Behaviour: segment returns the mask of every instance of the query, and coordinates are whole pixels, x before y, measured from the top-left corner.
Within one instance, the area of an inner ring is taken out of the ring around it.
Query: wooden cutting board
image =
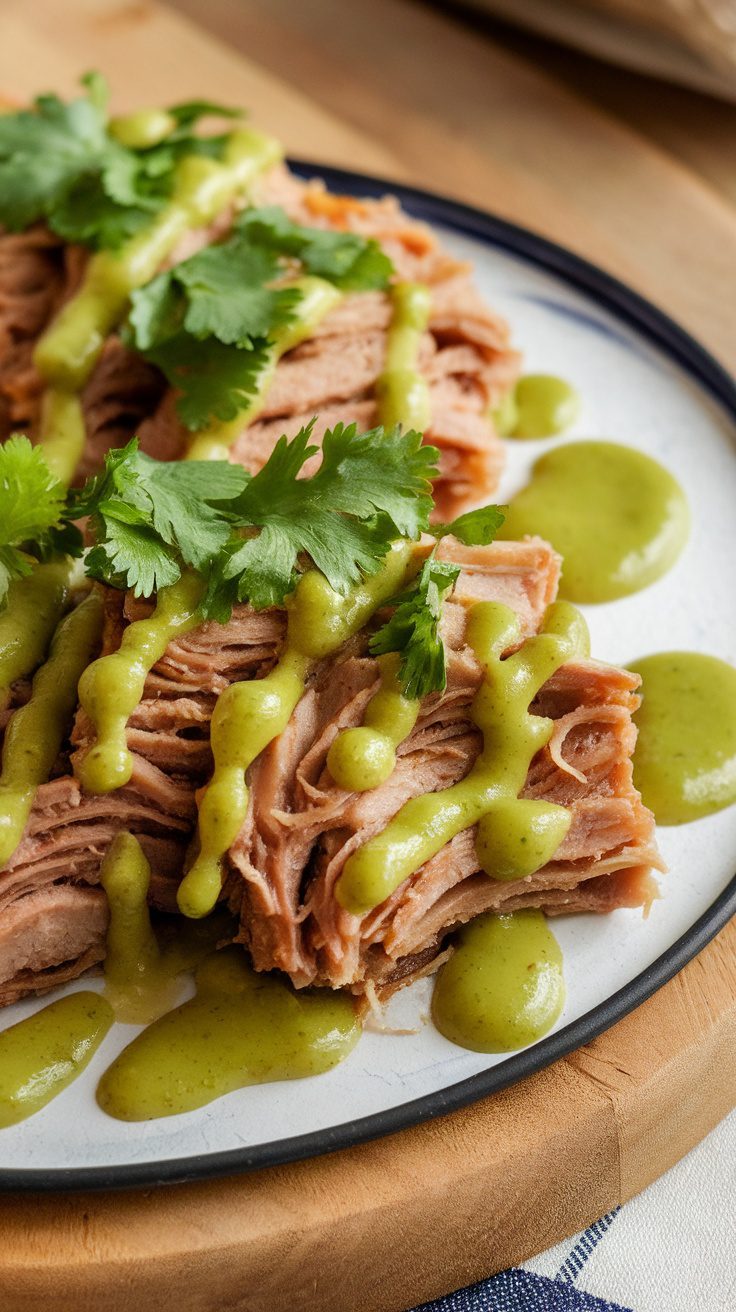
[[[199,1312],[398,1312],[530,1256],[573,1232],[636,1193],[682,1156],[736,1104],[736,924],[730,926],[666,988],[602,1037],[518,1086],[453,1115],[343,1153],[224,1181],[118,1194],[0,1197],[0,1306],[4,1312],[131,1312],[140,1308]],[[568,244],[628,280],[681,320],[728,364],[734,357],[733,273],[736,266],[736,224],[727,201],[666,153],[523,59],[436,12],[396,0],[262,0],[178,0],[178,6],[220,34],[226,46],[172,10],[149,4],[78,0],[5,0],[0,11],[0,91],[21,100],[46,87],[70,92],[80,72],[98,66],[112,81],[116,109],[202,94],[246,105],[297,154],[421,183],[492,209]]]

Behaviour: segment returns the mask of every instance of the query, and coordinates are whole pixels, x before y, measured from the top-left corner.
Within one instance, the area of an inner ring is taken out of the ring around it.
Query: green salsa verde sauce
[[[429,425],[431,416],[429,388],[426,380],[419,371],[418,363],[422,339],[428,328],[431,306],[431,292],[425,284],[400,282],[392,287],[390,294],[393,306],[393,312],[387,339],[385,367],[376,384],[376,395],[380,423],[388,429],[400,423],[405,428],[423,432]]]
[[[464,1048],[479,1052],[498,1053],[516,1050],[537,1040],[550,1030],[560,1016],[565,998],[562,953],[541,912],[534,910],[523,910],[507,915],[484,914],[462,929],[451,957],[440,969],[433,993],[432,1016],[435,1026],[448,1039]]]
[[[229,134],[222,161],[194,155],[185,157],[177,167],[172,197],[147,228],[136,234],[115,251],[99,251],[90,258],[80,290],[61,310],[39,341],[34,358],[40,374],[49,383],[65,391],[78,391],[90,376],[108,335],[124,314],[131,291],[149,282],[189,228],[208,225],[231,201],[246,194],[255,177],[280,159],[282,149],[275,140],[243,127]]]
[[[79,393],[100,357],[106,338],[125,314],[131,292],[151,279],[188,229],[209,224],[229,203],[245,195],[256,176],[281,158],[281,148],[275,140],[243,127],[228,135],[222,161],[194,155],[187,156],[177,166],[172,197],[149,226],[124,243],[119,250],[101,250],[90,258],[79,291],[64,305],[37,344],[33,360],[47,388],[41,412],[39,439],[53,470],[63,482],[70,483],[84,447],[85,427]],[[112,122],[120,140],[148,145],[164,138],[172,129],[173,119],[163,111],[146,111]]]
[[[341,598],[319,571],[311,570],[303,575],[288,605],[287,644],[275,668],[262,679],[232,684],[219,697],[212,716],[210,741],[214,760],[214,773],[200,800],[198,833],[200,850],[192,866],[178,889],[178,907],[184,915],[195,918],[207,915],[215,905],[221,889],[223,857],[236,838],[247,815],[248,791],[244,773],[266,746],[283,731],[304,690],[306,677],[315,662],[336,650],[365,624],[370,615],[402,585],[414,554],[411,542],[394,543],[380,571]]]
[[[396,763],[396,749],[410,734],[416,722],[421,704],[420,700],[404,697],[397,679],[399,661],[397,654],[391,653],[378,659],[381,672],[381,685],[366,707],[362,725],[344,730],[337,734],[328,752],[327,765],[334,780],[341,787],[351,791],[366,791],[377,787],[391,777]]]
[[[68,561],[37,565],[30,576],[11,582],[6,605],[0,614],[0,699],[6,700],[11,684],[32,672],[43,660],[54,632],[68,601],[71,567]]]
[[[703,817],[736,803],[736,668],[717,658],[699,653],[675,651],[655,654],[635,662],[630,668],[642,677],[642,705],[634,716],[638,736],[633,759],[635,784],[660,825],[679,825]]]
[[[93,654],[99,647],[103,618],[102,597],[94,591],[61,621],[53,637],[48,657],[35,674],[30,700],[13,714],[6,730],[2,753],[2,771],[0,775],[0,868],[4,867],[21,840],[38,786],[47,780],[71,723],[77,703],[77,685]]]
[[[403,696],[397,680],[398,661],[394,656],[381,660],[382,686],[367,705],[363,725],[340,732],[330,748],[326,762],[337,785],[352,791],[365,791],[377,787],[392,775],[396,761],[396,748],[409,735],[416,722],[421,702]],[[428,384],[417,367],[422,339],[428,328],[431,308],[431,291],[424,283],[398,282],[390,291],[393,311],[387,339],[385,367],[376,385],[379,421],[388,429],[398,424],[422,432],[428,427],[431,415]]]
[[[329,282],[318,277],[304,277],[290,284],[301,292],[301,298],[294,308],[291,321],[275,330],[265,363],[258,378],[254,394],[249,395],[242,408],[232,420],[215,421],[194,435],[188,445],[185,458],[189,460],[210,460],[227,459],[230,447],[248,425],[254,422],[261,412],[280,357],[311,336],[319,324],[343,297],[341,291]]]
[[[511,500],[499,537],[512,541],[536,533],[550,541],[564,558],[560,595],[579,604],[611,601],[639,591],[663,576],[677,561],[689,534],[689,513],[685,494],[672,475],[658,462],[640,452],[617,443],[581,441],[562,446],[542,456],[534,466],[530,483]]]
[[[109,134],[121,144],[131,149],[147,149],[159,144],[170,136],[177,128],[177,120],[173,115],[160,108],[139,109],[127,115],[111,117],[108,126]]]
[[[80,991],[62,998],[0,1033],[0,1128],[13,1125],[39,1111],[76,1079],[99,1047],[113,1021],[113,1011],[105,999],[90,991]]]
[[[205,584],[198,575],[186,573],[175,584],[160,590],[153,613],[147,618],[133,622],[124,631],[119,650],[98,659],[86,668],[79,681],[79,700],[95,728],[96,740],[75,763],[75,772],[85,790],[92,793],[107,793],[125,785],[131,779],[133,758],[127,747],[127,721],[141,700],[146,679],[152,667],[164,654],[169,643],[201,623],[200,604]]]
[[[118,1020],[124,1023],[149,1024],[168,1011],[180,1000],[183,973],[192,969],[214,950],[219,939],[226,938],[230,925],[226,917],[213,916],[205,921],[177,923],[174,935],[160,942],[151,924],[147,901],[151,872],[149,864],[138,839],[130,833],[119,833],[112,841],[101,866],[100,881],[107,896],[110,915],[106,941],[105,974],[105,994]]]
[[[226,949],[207,958],[196,971],[197,995],[151,1025],[123,1051],[101,1078],[96,1097],[103,1110],[119,1120],[140,1121],[191,1111],[237,1089],[258,1083],[307,1077],[327,1071],[344,1059],[356,1044],[362,1031],[351,999],[344,994],[327,990],[296,992],[279,976],[254,973],[241,949]]]
[[[578,393],[570,383],[554,375],[540,374],[530,374],[522,377],[511,391],[507,393],[493,415],[496,430],[501,436],[520,439],[533,439],[557,435],[571,426],[578,417],[580,402]]]
[[[49,386],[45,391],[42,400],[40,420],[39,443],[43,448],[46,460],[53,474],[65,485],[70,484],[84,449],[86,437],[86,426],[80,397],[75,391]]]
[[[539,689],[562,663],[589,650],[589,639],[583,618],[569,603],[557,602],[548,609],[542,633],[526,641],[516,653],[502,660],[503,654],[519,642],[519,617],[502,603],[480,602],[472,608],[468,622],[468,638],[484,671],[484,680],[471,706],[471,718],[483,733],[483,748],[467,778],[449,788],[407,801],[387,827],[349,857],[335,888],[337,899],[346,910],[361,916],[379,904],[458,833],[478,824],[477,849],[480,865],[493,878],[508,880],[522,878],[547,863],[562,842],[570,823],[570,812],[562,806],[519,798],[531,760],[552,734],[552,721],[530,714],[528,707]]]

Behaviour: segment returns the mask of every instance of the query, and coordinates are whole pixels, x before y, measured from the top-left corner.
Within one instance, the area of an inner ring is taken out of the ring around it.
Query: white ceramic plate
[[[229,1095],[201,1111],[146,1123],[126,1124],[106,1117],[93,1096],[100,1074],[136,1031],[117,1024],[79,1080],[32,1119],[0,1132],[0,1187],[85,1188],[170,1181],[221,1174],[324,1152],[395,1130],[467,1103],[540,1068],[609,1026],[658,988],[706,943],[736,909],[736,807],[690,825],[660,831],[660,845],[670,868],[648,920],[633,910],[555,920],[554,928],[564,951],[568,997],[557,1031],[519,1055],[496,1057],[467,1052],[446,1041],[426,1020],[430,986],[424,981],[396,997],[387,1021],[418,1030],[410,1036],[367,1032],[346,1062],[319,1078],[264,1085]],[[586,609],[595,656],[623,665],[657,649],[698,649],[736,663],[736,596],[730,567],[736,551],[736,387],[697,344],[651,306],[592,266],[531,234],[451,202],[351,174],[303,166],[303,172],[319,172],[333,190],[368,195],[396,191],[409,211],[438,225],[451,251],[473,261],[481,291],[510,321],[528,370],[556,373],[575,383],[584,401],[578,424],[560,443],[584,437],[613,439],[644,450],[668,466],[689,493],[693,523],[691,541],[675,568],[657,584],[626,600]],[[508,443],[508,466],[499,498],[506,499],[521,485],[532,461],[549,443]],[[0,1028],[27,1016],[44,1002],[26,1001],[1,1012]],[[102,986],[87,978],[66,990]]]

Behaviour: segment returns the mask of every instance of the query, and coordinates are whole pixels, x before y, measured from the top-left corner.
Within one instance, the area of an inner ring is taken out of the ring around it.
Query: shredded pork
[[[282,968],[298,986],[314,983],[385,995],[432,968],[453,929],[484,910],[537,906],[551,913],[648,905],[656,891],[649,870],[660,865],[651,817],[633,788],[630,759],[635,733],[630,716],[638,703],[636,676],[589,660],[569,662],[545,685],[532,709],[555,722],[551,742],[533,760],[523,795],[569,806],[573,823],[553,862],[526,880],[500,884],[479,871],[472,830],[459,835],[374,911],[359,919],[340,909],[333,891],[349,854],[385,825],[406,799],[448,786],[466,775],[477,755],[480,738],[468,715],[482,672],[464,638],[468,605],[480,599],[502,601],[518,613],[523,637],[535,632],[558,584],[559,559],[547,544],[535,539],[471,549],[445,538],[440,552],[463,567],[453,598],[444,608],[443,635],[448,652],[448,688],[426,699],[415,729],[399,750],[397,767],[390,781],[369,793],[351,794],[337,788],[325,765],[329,746],[339,729],[358,724],[379,680],[377,662],[367,654],[367,634],[358,635],[317,668],[284,733],[256,761],[249,772],[250,804],[246,821],[228,856],[224,895],[239,923],[238,935],[259,969]],[[108,908],[98,880],[101,861],[113,836],[122,830],[137,835],[153,868],[151,903],[171,911],[196,825],[196,795],[212,773],[209,725],[216,698],[231,682],[261,677],[273,667],[284,641],[285,614],[277,609],[257,613],[241,604],[226,627],[209,622],[171,644],[147,679],[143,699],[129,722],[128,745],[134,756],[133,778],[125,788],[103,797],[85,795],[73,774],[74,754],[89,745],[90,725],[80,709],[72,732],[72,755],[60,757],[55,778],[40,788],[22,842],[0,878],[0,1003],[52,986],[102,961]],[[150,612],[150,605],[109,590],[103,651],[117,650],[126,624]],[[27,696],[27,685],[18,685],[18,703]]]

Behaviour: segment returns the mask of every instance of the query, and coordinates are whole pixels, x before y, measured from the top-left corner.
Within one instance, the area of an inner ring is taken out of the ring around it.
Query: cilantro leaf
[[[158,348],[181,333],[186,302],[176,281],[168,271],[155,277],[143,287],[132,292],[130,313],[123,334],[127,344],[144,354]]]
[[[58,524],[64,502],[65,490],[51,472],[44,457],[42,448],[32,446],[26,436],[14,435],[0,446],[0,544],[10,544],[38,538],[42,533]]]
[[[253,245],[299,260],[307,273],[325,278],[344,290],[385,289],[393,270],[392,262],[376,241],[353,233],[304,227],[292,222],[284,210],[277,206],[246,210],[236,221],[236,227]]]
[[[452,535],[465,545],[489,545],[495,538],[505,519],[502,509],[495,505],[488,505],[463,514],[450,523],[433,524],[430,531],[437,540],[448,535]]]
[[[205,99],[195,99],[187,102],[181,102],[169,107],[167,111],[176,121],[180,129],[188,129],[195,125],[204,117],[216,117],[230,119],[240,119],[246,117],[246,112],[240,108],[227,106]]]
[[[370,638],[369,649],[374,656],[395,651],[400,654],[399,679],[403,694],[409,698],[420,698],[432,692],[444,689],[446,685],[446,662],[444,646],[439,630],[443,600],[452,589],[460,571],[459,565],[436,559],[433,554],[425,561],[421,571],[410,587],[388,604],[396,607],[393,616]]]
[[[399,680],[405,696],[419,698],[446,687],[446,667],[444,647],[439,631],[443,599],[453,588],[461,567],[454,563],[436,559],[435,549],[424,564],[420,573],[407,590],[388,604],[396,607],[394,614],[371,638],[368,649],[375,655],[391,652],[400,652]],[[463,514],[451,522],[431,525],[429,531],[438,541],[449,533],[466,545],[489,545],[505,518],[499,507],[491,505]]]
[[[177,411],[189,430],[202,429],[212,418],[226,421],[235,418],[256,392],[263,372],[270,360],[269,336],[278,328],[290,322],[301,293],[294,287],[270,287],[280,268],[274,254],[251,247],[239,238],[203,250],[134,292],[125,340],[155,364],[178,391]]]
[[[174,106],[169,112],[173,131],[163,140],[149,147],[132,148],[117,139],[107,117],[107,84],[101,74],[93,73],[81,78],[86,94],[66,104],[55,95],[38,96],[31,109],[0,115],[0,223],[14,232],[42,219],[64,239],[95,247],[116,247],[140,229],[166,203],[173,186],[175,168],[185,154],[221,155],[225,136],[196,137],[192,130],[204,115],[235,118],[240,112],[201,100]]]
[[[203,250],[133,292],[124,340],[158,367],[180,394],[176,410],[189,430],[200,429],[213,419],[232,420],[254,395],[269,360],[268,348],[278,331],[292,323],[302,294],[296,286],[277,284],[287,271],[285,260],[299,259],[305,270],[342,286],[384,286],[393,267],[377,245],[356,234],[324,232],[294,225],[279,207],[249,211],[237,221],[235,233],[227,240]]]
[[[417,538],[427,525],[432,503],[429,481],[435,472],[436,449],[422,445],[421,434],[378,428],[359,435],[355,425],[338,425],[324,434],[320,468],[309,478],[299,478],[305,462],[318,451],[310,442],[314,421],[291,441],[282,436],[263,469],[254,476],[230,508],[237,528],[259,527],[264,531],[231,550],[222,570],[224,579],[237,579],[239,599],[248,598],[256,608],[281,603],[296,584],[298,555],[306,552],[337,592],[344,594],[364,575],[374,574],[396,536]]]
[[[92,174],[80,180],[68,193],[60,195],[54,207],[51,224],[55,233],[67,242],[106,248],[116,248],[150,222],[150,208],[140,205],[122,205],[106,194],[101,178]]]
[[[291,321],[293,308],[300,298],[295,288],[274,289],[267,285],[279,272],[278,260],[272,253],[252,247],[237,239],[218,246],[206,248],[171,271],[171,278],[186,290],[187,305],[183,320],[185,329],[197,338],[216,337],[221,343],[249,347],[257,339],[266,337],[277,327]]]
[[[228,346],[214,338],[200,341],[183,332],[146,352],[146,358],[159,367],[169,381],[180,392],[176,408],[184,424],[192,431],[201,430],[212,418],[226,421],[234,419],[256,392],[263,372],[270,362],[270,351],[265,338],[254,340],[251,349]]]
[[[88,575],[117,588],[132,588],[136,596],[149,596],[160,589],[178,581],[182,573],[176,552],[163,544],[157,534],[143,524],[129,525],[121,518],[112,515],[101,517],[104,528],[104,540],[89,551],[85,559],[85,569]]]
[[[49,469],[41,448],[34,448],[25,436],[14,435],[0,446],[0,605],[5,600],[11,579],[27,576],[31,571],[34,559],[51,553],[62,545],[59,540],[65,490]],[[80,535],[74,530],[64,538],[63,549],[79,554]]]
[[[49,218],[55,202],[80,178],[99,167],[105,148],[104,113],[86,97],[66,104],[53,95],[37,97],[34,110],[24,110],[0,116],[0,222],[12,230],[19,230],[42,218]]]
[[[107,453],[104,470],[78,491],[70,493],[65,513],[69,520],[89,514],[96,544],[85,560],[88,573],[113,585],[133,588],[135,594],[145,596],[178,580],[184,564],[203,572],[225,547],[232,533],[230,522],[220,503],[228,503],[241,492],[250,477],[241,467],[224,462],[158,462],[140,452],[135,439],[124,448]]]
[[[222,462],[158,462],[139,452],[137,456],[140,481],[152,502],[152,527],[167,544],[178,545],[185,563],[200,571],[217,555],[231,535],[230,524],[212,504],[231,500],[246,484],[249,476],[240,466]]]

